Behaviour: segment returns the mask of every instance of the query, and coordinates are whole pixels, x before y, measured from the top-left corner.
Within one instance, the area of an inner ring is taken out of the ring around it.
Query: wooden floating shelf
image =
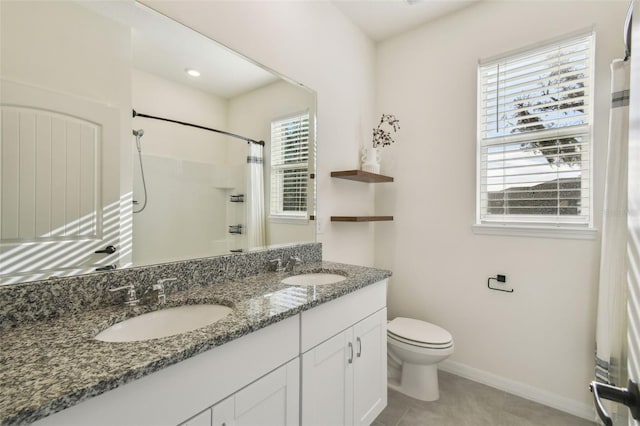
[[[370,183],[393,182],[395,178],[388,176],[382,175],[368,172],[360,170],[347,170],[345,171],[337,171],[331,172],[331,177],[332,177]]]
[[[331,222],[362,222],[383,221],[393,221],[393,216],[331,216]]]

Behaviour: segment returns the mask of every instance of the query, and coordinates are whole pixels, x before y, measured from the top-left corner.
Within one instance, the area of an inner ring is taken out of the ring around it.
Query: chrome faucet
[[[269,262],[272,271],[277,272],[294,272],[295,265],[303,263],[299,257],[295,256],[290,256],[287,260],[283,265],[282,259],[278,258],[270,260]]]
[[[164,285],[166,282],[178,280],[174,277],[168,278],[158,279],[156,284],[155,284],[149,289],[145,291],[140,299],[140,303],[152,303],[156,300],[158,304],[166,304],[166,297]]]
[[[276,272],[280,272],[284,271],[284,267],[282,265],[282,259],[278,258],[277,258],[269,261],[270,267],[271,267],[271,271]]]
[[[170,278],[158,279],[156,286],[155,284],[153,288],[158,291],[158,303],[163,305],[166,301],[166,297],[165,293],[164,284],[166,282],[173,281],[177,281],[177,278],[173,277]]]
[[[285,272],[294,272],[294,270],[295,266],[302,263],[302,261],[299,257],[295,256],[291,256],[288,260],[284,268]]]
[[[137,297],[135,287],[132,283],[128,285],[109,289],[110,292],[114,292],[123,290],[127,290],[127,298],[125,301],[125,305],[130,306],[138,306],[139,300]]]
[[[178,280],[174,277],[170,278],[158,279],[156,284],[151,287],[146,289],[140,298],[138,299],[134,284],[108,289],[111,292],[127,290],[127,298],[125,301],[125,306],[137,306],[140,304],[152,303],[155,301],[159,304],[164,304],[166,301],[166,296],[164,286],[165,282]]]

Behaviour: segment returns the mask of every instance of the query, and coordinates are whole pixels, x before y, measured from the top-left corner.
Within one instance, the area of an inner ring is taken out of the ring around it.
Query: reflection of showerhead
[[[132,132],[133,134],[136,138],[136,143],[137,149],[140,154],[141,151],[141,146],[140,139],[144,134],[144,130],[142,129],[135,130],[135,128]]]
[[[135,137],[136,141],[136,146],[137,148],[140,167],[141,177],[143,186],[144,194],[144,203],[142,207],[137,210],[133,209],[133,213],[140,213],[146,208],[148,199],[147,195],[147,191],[142,159],[141,152],[141,144],[140,139],[144,134],[144,130],[140,129],[136,130],[135,129],[131,131]],[[134,201],[134,204],[137,204],[137,201]],[[135,117],[135,110],[134,115]]]

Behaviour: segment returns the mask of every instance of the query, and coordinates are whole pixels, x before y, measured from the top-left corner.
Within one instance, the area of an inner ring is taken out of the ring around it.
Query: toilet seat
[[[421,342],[417,342],[402,338],[394,335],[388,332],[387,336],[390,341],[395,342],[401,343],[407,345],[418,348],[431,349],[447,349],[453,347],[453,342],[442,344],[432,344]]]
[[[407,318],[399,317],[388,323],[387,330],[387,338],[409,345],[416,347],[434,349],[446,349],[453,346],[453,339],[450,333],[442,328],[424,321]]]

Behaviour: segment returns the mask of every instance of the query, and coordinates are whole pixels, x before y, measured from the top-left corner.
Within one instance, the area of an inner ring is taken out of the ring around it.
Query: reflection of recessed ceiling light
[[[189,75],[193,77],[198,77],[201,75],[199,71],[194,69],[187,68],[186,70],[185,68],[185,72]]]

